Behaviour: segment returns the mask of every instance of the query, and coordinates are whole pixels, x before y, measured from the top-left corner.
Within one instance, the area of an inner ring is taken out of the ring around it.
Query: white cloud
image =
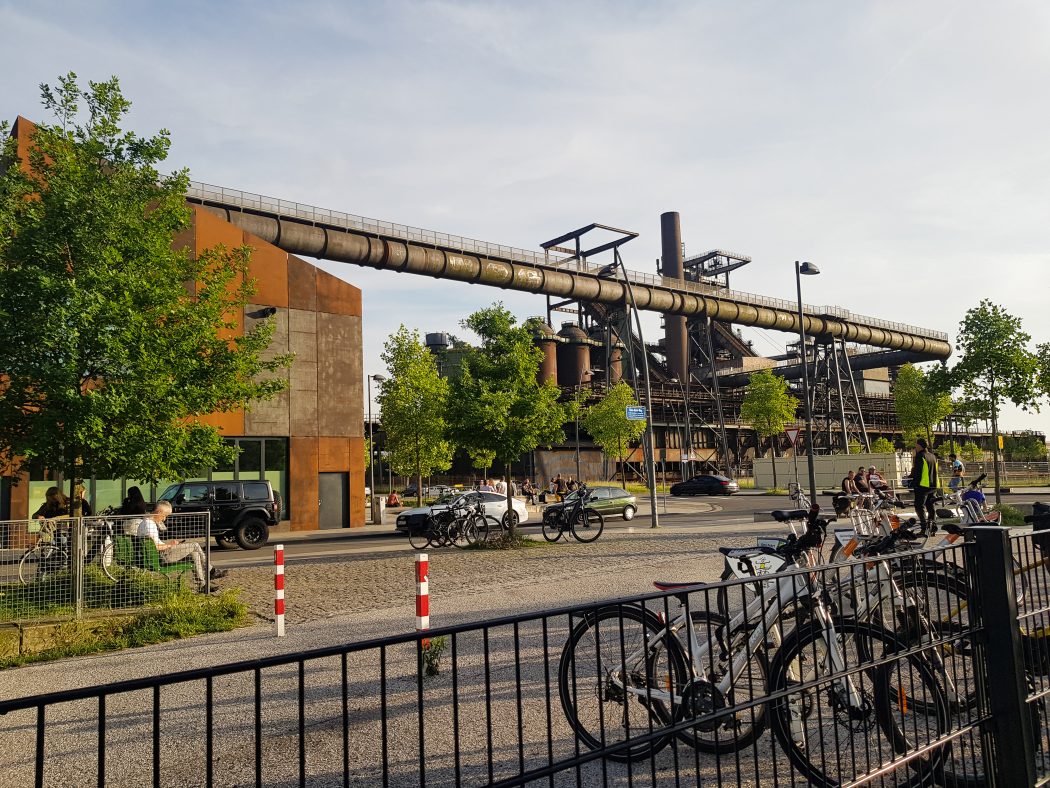
[[[143,133],[167,126],[174,135],[173,164],[189,166],[199,180],[526,248],[594,219],[643,232],[625,250],[630,266],[650,270],[659,250],[658,214],[680,210],[687,249],[731,248],[755,258],[733,281],[740,288],[789,299],[793,294],[792,260],[818,260],[825,274],[807,283],[807,300],[953,332],[966,309],[988,296],[1021,317],[1035,338],[1050,341],[1048,234],[1050,155],[1047,151],[1050,6],[1026,2],[982,4],[884,2],[868,4],[745,2],[391,2],[77,3],[44,1],[28,4],[0,3],[0,43],[10,64],[0,88],[3,116],[40,113],[36,85],[70,69],[95,80],[117,73],[134,103],[132,123]],[[543,299],[350,268],[343,275],[365,288],[367,367],[378,369],[378,342],[408,315],[424,330],[454,330],[466,310],[502,298],[523,316],[543,312]],[[1050,429],[1050,418],[1012,415],[1005,423]]]

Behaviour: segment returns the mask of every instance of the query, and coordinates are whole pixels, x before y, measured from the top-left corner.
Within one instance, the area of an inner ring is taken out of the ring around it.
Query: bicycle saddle
[[[653,581],[653,585],[657,590],[664,591],[672,591],[684,588],[690,588],[705,585],[707,581],[684,582],[670,581]]]
[[[805,520],[808,516],[808,511],[804,509],[798,509],[796,510],[775,510],[771,512],[772,517],[779,522],[787,522],[793,520]]]

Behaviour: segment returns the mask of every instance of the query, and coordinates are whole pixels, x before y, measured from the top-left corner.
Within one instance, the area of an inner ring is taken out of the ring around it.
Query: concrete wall
[[[815,475],[818,489],[838,489],[842,479],[850,469],[855,470],[862,465],[866,468],[872,465],[884,472],[884,476],[892,486],[901,487],[901,476],[910,473],[911,461],[908,455],[863,453],[859,454],[815,455],[814,460]],[[753,460],[755,487],[760,488],[772,487],[772,460],[768,457]],[[794,463],[791,457],[776,459],[778,486],[785,489],[788,481],[794,480]],[[798,476],[803,488],[808,487],[808,471],[807,456],[801,455],[797,458]]]

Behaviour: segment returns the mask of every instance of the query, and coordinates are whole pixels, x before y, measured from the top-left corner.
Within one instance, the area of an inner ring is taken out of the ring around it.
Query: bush
[[[1025,525],[1024,516],[1021,511],[1008,504],[999,504],[993,508],[1001,513],[1001,525],[1008,527],[1016,527]]]

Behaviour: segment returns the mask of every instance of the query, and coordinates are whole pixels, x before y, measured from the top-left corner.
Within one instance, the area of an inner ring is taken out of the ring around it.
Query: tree
[[[410,331],[402,324],[399,330],[387,339],[381,356],[389,372],[389,377],[380,383],[379,401],[391,466],[396,473],[416,478],[417,504],[422,505],[422,476],[451,467],[453,448],[447,437],[447,425],[445,414],[448,405],[449,383],[439,375],[435,359],[422,342],[418,331]]]
[[[1040,461],[1045,460],[1047,455],[1047,448],[1045,442],[1039,437],[1033,434],[1004,435],[1004,456],[1011,461],[1023,462]]]
[[[201,419],[209,413],[249,408],[252,401],[270,398],[287,384],[271,375],[291,361],[286,355],[262,360],[274,330],[273,321],[262,321],[241,336],[233,336],[234,316],[250,300],[255,284],[247,277],[250,249],[216,247],[193,259],[173,239],[191,223],[184,197],[189,174],[160,175],[157,168],[167,155],[171,140],[166,130],[145,138],[119,128],[130,107],[115,78],[79,89],[75,73],[60,78],[57,90],[42,84],[43,105],[59,122],[34,127],[27,160],[19,161],[16,143],[0,125],[4,145],[0,176],[0,367],[5,373],[0,399],[0,453],[6,474],[33,463],[69,479],[71,487],[88,475],[149,480],[181,478],[192,471],[234,461],[236,450]]]
[[[626,416],[626,407],[637,406],[638,402],[631,387],[622,381],[612,387],[599,402],[583,411],[581,423],[587,432],[607,456],[614,457],[620,465],[622,484],[626,486],[625,462],[630,453],[631,444],[641,439],[645,432],[646,420],[628,420]]]
[[[952,413],[951,397],[925,375],[923,371],[911,364],[905,364],[899,369],[893,387],[894,405],[905,441],[912,444],[917,437],[924,437],[932,445],[931,428]]]
[[[448,412],[450,432],[457,443],[471,452],[488,451],[505,464],[507,473],[507,510],[511,536],[516,536],[516,524],[511,503],[510,463],[541,445],[548,445],[563,438],[562,426],[566,419],[566,410],[558,403],[560,391],[551,381],[537,382],[537,374],[543,353],[534,345],[529,327],[517,325],[514,317],[499,302],[490,307],[472,314],[460,324],[478,336],[481,345],[465,349],[461,364],[452,381]]]
[[[1039,390],[1036,384],[1036,376],[1040,363],[1039,357],[1027,347],[1032,337],[1022,330],[1021,321],[986,298],[976,307],[969,310],[961,323],[956,345],[960,353],[959,361],[945,373],[952,385],[961,389],[966,397],[982,404],[990,416],[992,429],[993,464],[996,504],[1001,503],[999,476],[998,415],[1001,403],[1005,400],[1025,410],[1038,409]]]
[[[884,437],[881,437],[872,442],[871,449],[873,453],[894,453],[895,451],[893,443]]]
[[[467,454],[470,459],[472,467],[482,471],[484,477],[488,477],[488,469],[491,468],[495,460],[495,452],[487,449],[468,449]]]
[[[1050,343],[1042,343],[1037,346],[1037,357],[1038,367],[1037,386],[1043,397],[1050,399]]]
[[[962,445],[959,451],[959,455],[965,462],[979,462],[983,460],[984,456],[983,450],[975,443],[971,441]]]
[[[745,390],[741,411],[741,419],[750,424],[761,437],[771,439],[773,480],[773,486],[777,487],[777,481],[775,465],[776,450],[775,437],[782,434],[788,422],[793,421],[800,401],[787,392],[787,380],[774,374],[768,369],[753,373]]]

